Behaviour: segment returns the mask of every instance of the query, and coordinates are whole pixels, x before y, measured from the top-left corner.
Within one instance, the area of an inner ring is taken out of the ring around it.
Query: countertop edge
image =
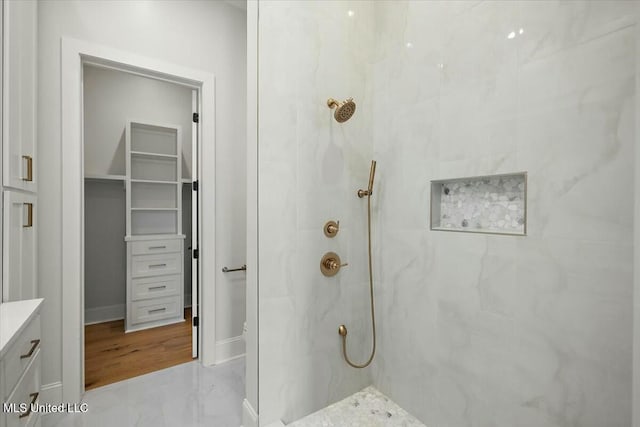
[[[0,306],[0,358],[2,358],[15,341],[20,334],[34,317],[38,314],[44,300],[45,299],[40,298],[36,299],[10,302],[3,302]]]

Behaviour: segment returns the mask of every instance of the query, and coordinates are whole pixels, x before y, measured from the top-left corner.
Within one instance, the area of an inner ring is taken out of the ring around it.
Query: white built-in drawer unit
[[[132,248],[132,255],[144,255],[160,253],[164,253],[181,252],[181,242],[176,239],[168,239],[166,240],[133,241],[131,244]]]
[[[183,286],[181,275],[169,275],[165,276],[144,278],[138,278],[132,279],[132,283],[131,296],[133,301],[163,297],[178,295],[181,291],[181,286]]]
[[[127,332],[184,321],[184,236],[182,232],[182,128],[177,125],[146,123],[138,121],[128,121],[125,132],[126,166],[126,226],[127,256],[127,300],[125,328]]]
[[[31,404],[38,404],[41,390],[41,347],[40,343],[41,331],[39,312],[43,299],[33,299],[4,303],[0,305],[0,391],[3,403],[10,404],[15,411],[0,411],[0,427],[25,427],[38,426],[40,422],[40,412],[31,410]]]
[[[127,332],[149,328],[184,321],[184,290],[183,257],[184,235],[177,235],[160,238],[133,236],[127,240],[127,304],[126,327]]]
[[[136,255],[132,256],[132,278],[141,277],[180,274],[182,270],[183,257],[181,253],[172,253],[170,254],[146,255]]]
[[[142,323],[150,322],[167,319],[175,318],[183,315],[180,310],[181,300],[180,296],[173,296],[175,297],[158,298],[132,302],[132,313],[131,324],[136,325]]]

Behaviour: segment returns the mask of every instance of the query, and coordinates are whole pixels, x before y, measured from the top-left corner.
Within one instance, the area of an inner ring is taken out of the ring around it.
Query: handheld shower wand
[[[376,167],[376,161],[372,159],[370,170],[370,174],[369,178],[368,189],[367,190],[359,189],[357,192],[358,197],[361,198],[368,196],[370,197],[372,195],[373,189],[374,180]]]

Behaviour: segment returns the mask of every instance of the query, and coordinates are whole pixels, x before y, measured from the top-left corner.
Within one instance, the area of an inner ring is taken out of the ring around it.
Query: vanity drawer
[[[142,277],[175,274],[180,274],[182,271],[182,266],[183,258],[181,253],[170,253],[172,254],[154,255],[137,255],[131,257],[132,271],[132,277]]]
[[[131,312],[132,316],[131,323],[136,324],[175,317],[182,316],[180,304],[181,300],[180,296],[176,296],[172,297],[160,298],[132,302]]]
[[[37,404],[41,401],[39,400],[40,386],[40,372],[41,368],[40,353],[39,349],[33,353],[33,361],[24,375],[21,379],[11,396],[7,399],[7,403],[18,405],[25,405],[26,412],[14,412],[6,413],[6,427],[30,427],[36,425],[39,419],[39,412],[30,412],[31,403]],[[22,410],[22,407],[17,410]]]
[[[131,299],[135,301],[140,300],[178,295],[180,292],[180,286],[184,286],[181,275],[172,275],[170,276],[161,276],[133,279],[132,280],[132,290]]]
[[[131,255],[143,255],[159,253],[164,253],[181,252],[182,241],[178,239],[170,239],[166,240],[138,241],[133,241],[131,244]]]
[[[2,361],[2,365],[4,370],[5,383],[4,384],[3,397],[8,396],[11,392],[29,363],[35,356],[40,347],[41,332],[40,329],[40,316],[36,315],[8,351]]]

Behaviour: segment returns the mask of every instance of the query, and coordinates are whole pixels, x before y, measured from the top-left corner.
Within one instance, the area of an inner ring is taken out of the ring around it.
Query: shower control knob
[[[340,258],[336,253],[332,252],[327,252],[322,258],[320,264],[320,269],[323,275],[330,277],[334,276],[339,272],[341,268],[348,265],[348,263],[342,264]]]
[[[335,222],[337,221],[329,220],[325,225],[323,229],[325,236],[329,238],[332,238],[336,236],[339,230],[339,221]]]

